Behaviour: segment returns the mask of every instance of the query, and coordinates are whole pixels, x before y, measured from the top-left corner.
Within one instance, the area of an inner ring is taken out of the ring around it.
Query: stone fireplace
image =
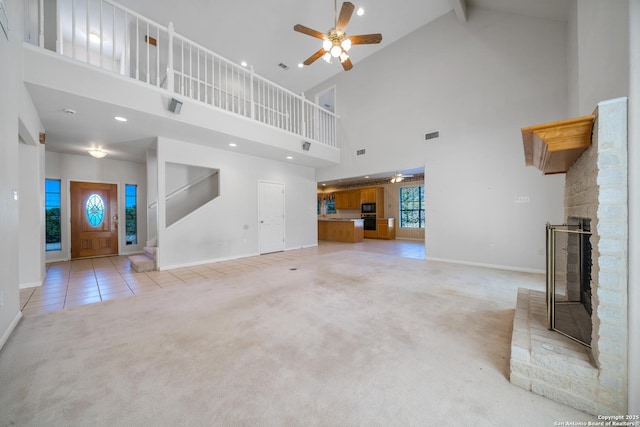
[[[590,269],[589,287],[581,289],[567,284],[566,291],[575,299],[585,299],[578,293],[590,291],[589,303],[591,327],[591,348],[548,328],[545,292],[519,288],[513,332],[510,371],[510,381],[514,384],[536,393],[594,415],[618,415],[627,413],[627,346],[628,327],[627,320],[628,246],[627,159],[627,98],[620,98],[599,103],[595,112],[591,144],[566,171],[565,192],[565,226],[571,228],[578,221],[589,225],[591,257]],[[572,264],[570,259],[566,264],[567,283],[571,281]],[[573,250],[568,238],[567,259]]]

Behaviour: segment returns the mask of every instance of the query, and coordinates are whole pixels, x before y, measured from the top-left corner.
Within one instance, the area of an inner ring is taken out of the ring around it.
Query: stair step
[[[130,263],[133,270],[137,272],[142,272],[155,271],[156,269],[155,261],[147,256],[145,255],[133,255],[128,257]]]
[[[148,257],[154,260],[157,260],[157,252],[158,248],[156,247],[144,247],[144,254]]]

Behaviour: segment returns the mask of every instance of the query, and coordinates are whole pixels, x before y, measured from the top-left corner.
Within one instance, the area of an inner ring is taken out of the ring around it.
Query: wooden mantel
[[[524,147],[526,165],[538,168],[545,174],[565,173],[582,153],[591,145],[591,136],[595,115],[581,117],[527,127],[521,129]]]

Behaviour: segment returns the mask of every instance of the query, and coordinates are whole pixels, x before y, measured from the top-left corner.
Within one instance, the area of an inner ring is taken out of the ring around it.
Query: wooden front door
[[[71,259],[78,258],[111,255],[118,255],[118,219],[117,196],[117,184],[111,184],[77,182],[71,182],[70,190],[71,218]]]

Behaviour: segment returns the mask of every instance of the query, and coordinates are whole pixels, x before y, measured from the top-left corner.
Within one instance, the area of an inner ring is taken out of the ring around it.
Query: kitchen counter
[[[318,240],[322,240],[351,243],[362,242],[364,239],[364,220],[360,219],[340,218],[318,218]]]

